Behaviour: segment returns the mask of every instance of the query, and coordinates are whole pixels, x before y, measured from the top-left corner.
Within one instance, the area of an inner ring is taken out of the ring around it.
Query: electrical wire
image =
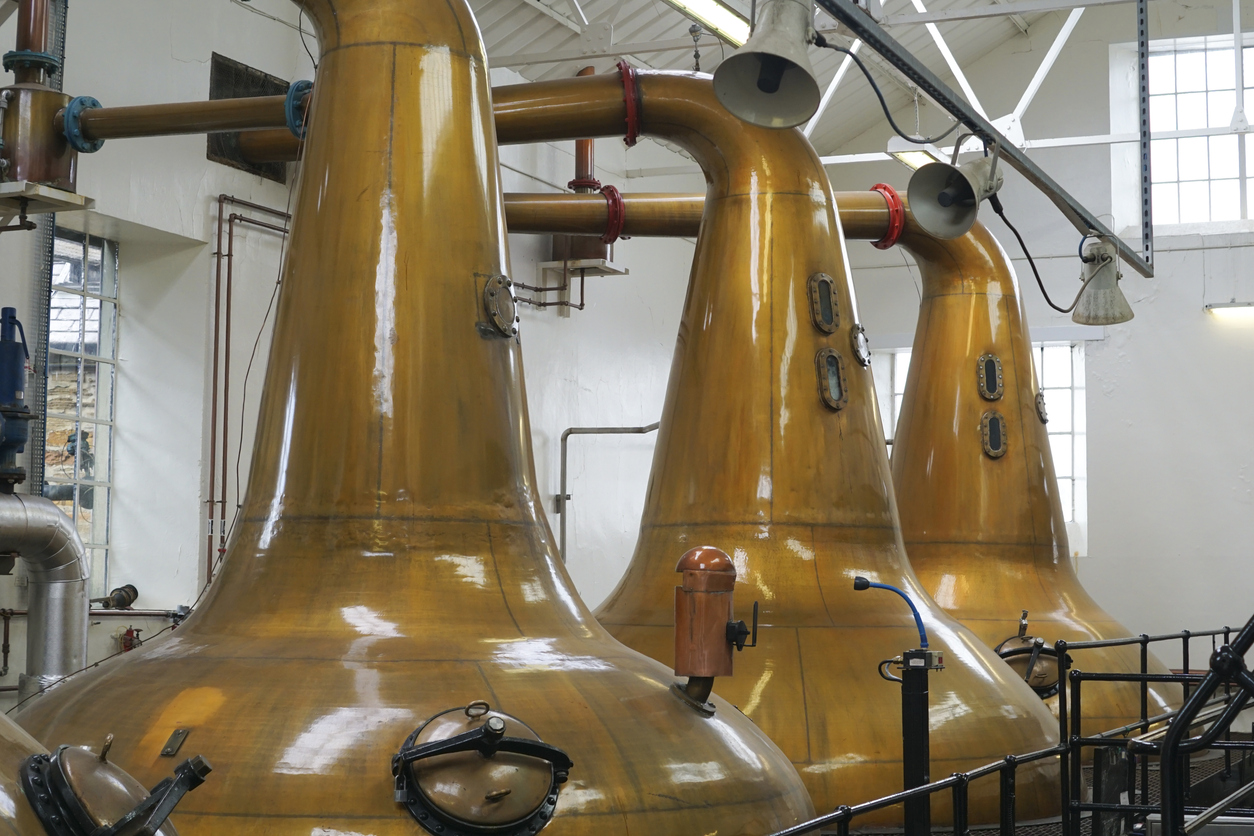
[[[815,34],[815,46],[824,47],[847,55],[854,61],[866,78],[877,97],[887,120],[895,132],[902,138],[912,143],[923,145],[938,142],[944,139],[960,127],[963,123],[955,121],[951,127],[943,133],[935,136],[926,138],[911,136],[898,126],[892,115],[883,93],[863,61],[852,50],[830,43],[820,34]]]
[[[305,32],[303,28],[303,8],[298,15],[298,29],[301,42],[312,64],[315,71],[318,69],[318,61],[314,57],[305,39]]]
[[[1017,240],[1031,268],[1037,283],[1047,303],[1051,308],[1060,313],[1072,313],[1088,286],[1098,274],[1100,270],[1095,270],[1091,276],[1085,280],[1071,305],[1067,308],[1063,308],[1054,303],[1048,293],[1035,263],[1022,237],[1016,228],[1005,215],[1003,205],[995,193],[989,198],[989,202],[994,211],[1011,231]],[[1111,260],[1107,254],[1101,257],[1106,264]]]

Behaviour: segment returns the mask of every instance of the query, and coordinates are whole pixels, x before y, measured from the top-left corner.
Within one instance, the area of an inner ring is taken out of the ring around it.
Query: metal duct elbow
[[[88,614],[89,609],[87,584],[90,574],[84,545],[72,521],[52,502],[44,498],[12,494],[0,494],[0,551],[18,553],[25,564],[30,582],[26,672],[19,679],[19,696],[24,699],[46,688],[58,680],[82,668],[86,662]]]

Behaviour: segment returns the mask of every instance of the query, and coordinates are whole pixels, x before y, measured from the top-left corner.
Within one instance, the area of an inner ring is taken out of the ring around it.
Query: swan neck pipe
[[[52,502],[44,498],[18,494],[0,494],[0,551],[20,554],[30,582],[26,672],[20,679],[20,695],[25,697],[82,668],[86,664],[87,646],[89,565],[84,545],[72,521]]]

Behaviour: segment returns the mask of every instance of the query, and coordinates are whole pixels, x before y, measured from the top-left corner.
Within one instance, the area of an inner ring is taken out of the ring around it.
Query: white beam
[[[0,25],[3,25],[18,9],[18,2],[13,0],[10,2],[0,2]]]
[[[510,68],[535,64],[558,63],[569,61],[585,61],[589,59],[609,55],[615,56],[639,53],[655,53],[690,50],[694,47],[691,37],[680,39],[675,39],[641,43],[614,44],[602,52],[589,52],[581,49],[557,50],[541,53],[517,54],[490,58],[490,64],[495,67],[505,67]]]
[[[1008,18],[1015,27],[1019,29],[1022,34],[1027,35],[1029,28],[1027,22],[1021,15],[1014,13],[1008,13]],[[1010,0],[994,0],[995,3],[1004,5],[1010,2]]]
[[[829,84],[822,97],[818,108],[814,115],[806,125],[803,132],[808,139],[825,111],[834,93],[846,74],[853,61],[851,55],[845,55],[843,60],[832,80]],[[855,40],[850,47],[851,52],[856,54],[862,46],[862,40]]]
[[[999,17],[1015,14],[1021,15],[1036,14],[1078,8],[1085,8],[1130,3],[1135,0],[1015,0],[1002,5],[976,6],[914,14],[890,15],[881,23],[886,26],[914,25]]]
[[[1045,78],[1054,65],[1068,39],[1083,13],[1084,8],[1077,8],[1072,10],[1041,63],[1038,67],[1032,79],[1012,113],[1014,119],[1019,122],[1040,88]]]
[[[576,23],[539,0],[522,0],[525,4],[537,10],[574,32],[579,34],[583,31],[581,26]]]
[[[566,0],[575,14],[577,20],[585,28],[588,26],[589,22],[582,8],[577,0]]]
[[[987,119],[987,114],[962,70],[946,43],[937,26],[929,22],[926,27],[949,68],[970,104],[979,115]],[[912,0],[912,4],[919,13],[926,13],[926,8],[922,0]]]

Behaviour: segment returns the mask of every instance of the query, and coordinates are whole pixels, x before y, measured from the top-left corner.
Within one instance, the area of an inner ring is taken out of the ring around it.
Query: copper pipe
[[[88,109],[81,114],[80,121],[84,137],[89,141],[128,138],[267,129],[286,125],[286,96],[266,96],[205,101]],[[64,131],[64,111],[54,116],[54,128],[59,133]]]
[[[596,179],[595,168],[595,139],[581,139],[575,141],[575,181],[581,181],[588,182]],[[595,74],[595,67],[587,66],[578,71],[577,77],[587,77]],[[576,192],[585,193],[592,193],[595,189],[589,186],[575,186]]]
[[[301,158],[301,142],[289,129],[285,128],[242,132],[238,138],[238,149],[243,160],[254,164],[270,162],[295,162]]]
[[[217,460],[218,404],[220,349],[220,338],[222,318],[222,264],[225,257],[223,250],[223,230],[227,222],[225,208],[227,204],[266,214],[290,222],[290,215],[262,205],[243,200],[221,193],[218,198],[218,210],[217,241],[215,253],[215,285],[211,409],[211,425],[207,519],[212,524],[214,520]],[[215,564],[214,533],[212,529],[207,532],[206,559],[206,586],[212,580]],[[223,499],[218,528],[225,529],[225,491],[227,454],[225,436],[226,429],[224,421],[223,434]],[[279,227],[258,221],[251,221],[255,225],[280,231]],[[229,381],[229,364],[225,374]],[[243,217],[232,213],[231,218]],[[229,407],[224,401],[224,408]]]
[[[607,204],[603,196],[556,193],[506,193],[504,197],[507,224],[511,233],[597,235],[604,233],[608,217]],[[630,237],[695,237],[698,233],[705,204],[705,195],[674,193],[623,194],[626,216],[623,234]],[[884,198],[875,191],[836,192],[835,197],[843,230],[847,239],[876,240],[882,238],[888,228],[889,214]]]
[[[16,50],[40,53],[47,53],[49,8],[49,0],[21,0],[18,12],[18,19],[16,45]],[[17,84],[39,84],[43,82],[43,70],[35,68],[25,68],[18,66],[15,70],[15,80]]]

